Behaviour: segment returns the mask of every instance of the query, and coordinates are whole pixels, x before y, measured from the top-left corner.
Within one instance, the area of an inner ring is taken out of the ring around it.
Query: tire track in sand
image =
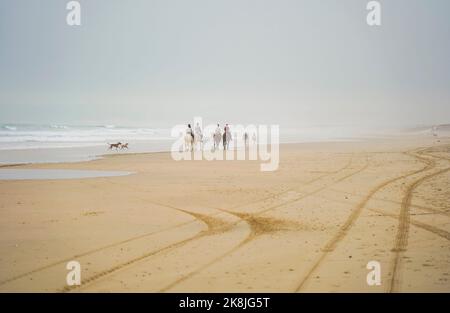
[[[222,209],[217,209],[233,215],[247,222],[250,226],[251,231],[248,237],[242,241],[239,245],[228,251],[199,268],[181,277],[175,281],[161,289],[162,292],[167,291],[184,281],[201,272],[212,265],[238,250],[259,236],[271,232],[285,230],[289,229],[292,230],[293,223],[278,219],[261,217],[260,215],[281,207],[294,203],[304,198],[308,197],[326,189],[335,184],[351,177],[359,173],[368,168],[369,164],[367,156],[365,157],[365,165],[357,170],[340,178],[328,185],[317,189],[309,193],[304,194],[298,197],[270,207],[254,214],[243,213]],[[334,172],[323,175],[319,178],[311,180],[311,183],[323,177],[338,173],[348,168],[351,162],[349,162],[345,167]]]
[[[266,201],[271,199],[275,199],[275,198],[287,193],[291,192],[296,191],[296,188],[289,188],[289,189],[273,194],[267,197],[262,198],[239,204],[228,208],[229,210],[233,210],[248,205]],[[344,166],[336,170],[327,172],[306,182],[301,184],[301,186],[306,186],[311,184],[325,177],[331,176],[331,175],[340,173],[341,172],[349,168],[354,159],[354,155],[352,153],[352,155]]]
[[[24,273],[14,276],[0,282],[0,286],[42,271],[68,262],[72,260],[87,256],[104,250],[112,248],[157,234],[163,232],[172,230],[181,227],[199,220],[199,217],[208,218],[206,215],[199,215],[196,217],[194,213],[174,207],[174,206],[163,204],[141,198],[142,201],[149,202],[156,205],[169,208],[192,215],[196,219],[181,223],[159,230],[128,238],[124,240],[103,246],[59,260]],[[350,166],[353,161],[353,154],[344,166],[334,171],[329,172],[312,179],[304,184],[305,186],[323,178],[343,171],[350,167]],[[261,199],[251,201],[247,203],[238,205],[232,208],[237,208],[246,205],[265,201],[273,198],[274,199],[279,196],[293,190],[292,188]],[[197,239],[197,235],[177,243],[181,246],[189,242],[189,241]],[[166,247],[167,248],[176,248],[177,242]],[[158,250],[155,254],[166,250],[163,248]],[[136,191],[143,192],[135,188],[130,188]],[[216,213],[208,216],[213,216],[220,213]],[[240,245],[239,245],[233,249],[237,249]],[[109,182],[113,184],[118,184],[116,183]],[[150,253],[149,256],[154,255]],[[121,184],[119,185],[123,186],[125,185]]]
[[[135,236],[116,242],[102,246],[98,248],[93,249],[80,253],[74,255],[48,264],[12,277],[4,280],[0,281],[0,286],[14,281],[39,272],[50,268],[56,266],[66,263],[72,260],[87,256],[104,250],[112,248],[154,235],[160,233],[178,228],[194,222],[199,220],[195,215],[181,209],[157,203],[151,203],[160,206],[166,207],[182,212],[186,213],[194,217],[196,219],[180,223],[158,230],[150,232]],[[203,221],[200,219],[201,223]]]
[[[232,224],[234,225],[244,221],[250,221],[249,225],[251,231],[247,238],[230,250],[212,260],[200,268],[183,276],[174,282],[161,289],[161,291],[166,291],[185,280],[189,278],[234,252],[261,234],[260,228],[256,225],[261,225],[257,218],[249,215],[241,214],[222,209],[217,209],[228,214],[231,214],[239,218],[240,220]],[[258,215],[298,200],[318,192],[328,187],[328,185],[313,192],[275,206],[273,206],[263,211],[258,213]],[[324,177],[332,175],[343,171],[349,167],[353,160],[353,156],[345,166],[335,171],[321,175],[304,184],[307,185]],[[332,183],[333,184],[355,175],[368,167],[368,161],[366,157],[366,164],[362,168],[343,177]],[[263,198],[265,199],[255,202],[262,202],[272,198],[275,198],[281,194],[285,194],[293,189],[281,192],[274,196]],[[180,246],[181,246],[189,242],[190,241],[183,241]],[[276,224],[280,224],[284,222],[277,220]],[[190,240],[195,240],[201,237],[195,237]],[[242,204],[236,207],[244,206]]]
[[[87,256],[97,252],[118,246],[140,239],[151,236],[158,233],[171,230],[188,224],[194,221],[188,221],[182,223],[171,226],[157,231],[146,233],[136,236],[117,242],[113,243],[83,252],[64,259],[59,260],[46,265],[40,267],[9,278],[2,281],[0,281],[0,286],[11,282],[25,277],[39,272],[50,268],[56,266],[66,263],[72,260]]]
[[[372,197],[376,193],[390,184],[397,181],[429,170],[435,166],[435,163],[427,159],[405,151],[404,154],[412,156],[427,164],[422,169],[411,172],[388,180],[378,185],[369,191],[369,193],[364,197],[350,214],[343,225],[339,230],[326,244],[322,249],[322,252],[317,260],[297,286],[294,292],[299,292],[306,284],[310,279],[313,273],[318,269],[329,253],[333,252],[338,244],[346,235],[360,215],[362,211]]]
[[[450,232],[441,229],[431,225],[425,223],[410,219],[410,223],[414,226],[423,229],[441,237],[445,239],[450,240]],[[390,217],[397,220],[399,219],[399,215],[397,214],[390,213],[379,209],[369,208],[367,209],[379,215],[377,216],[383,216]],[[328,197],[323,197],[323,196],[320,198],[326,199],[331,202],[336,202],[345,204],[349,203],[346,201],[333,199]],[[401,204],[394,201],[393,202],[393,203],[397,204]],[[374,199],[374,197],[371,198]]]
[[[227,223],[212,216],[208,216],[191,212],[171,206],[153,202],[151,203],[155,205],[169,208],[192,216],[194,220],[184,222],[151,232],[128,238],[124,240],[109,244],[74,255],[51,263],[6,279],[0,282],[0,286],[42,271],[68,262],[72,260],[82,258],[101,251],[119,246],[160,233],[171,230],[199,221],[207,226],[207,232],[209,231],[213,233]],[[173,248],[178,243],[186,243],[191,240],[198,239],[196,238],[206,231],[201,231],[201,232],[193,236],[179,242],[173,243],[156,251],[161,252],[168,248]]]
[[[89,284],[107,275],[134,264],[147,258],[160,253],[169,251],[182,246],[189,242],[206,236],[228,231],[234,224],[227,221],[203,214],[190,212],[182,209],[177,209],[188,214],[192,215],[206,224],[208,228],[193,236],[158,249],[145,253],[140,256],[114,266],[106,270],[101,271],[83,280],[81,286],[67,286],[59,291],[65,292],[72,291],[76,289],[80,289],[85,287]]]
[[[223,210],[223,211],[234,215],[249,224],[250,228],[250,232],[248,236],[236,246],[215,258],[209,262],[189,273],[184,275],[161,289],[160,292],[165,292],[186,280],[201,272],[207,268],[233,253],[260,235],[275,232],[293,230],[301,228],[301,224],[294,222],[274,218],[256,217],[250,214],[227,211]]]
[[[445,216],[450,217],[450,211],[445,211],[434,208],[428,207],[423,205],[411,204],[411,208],[417,208],[432,214],[436,214]],[[363,197],[364,195],[357,193],[353,193],[340,190],[332,188],[331,191],[338,193],[352,196],[357,197]],[[396,201],[388,199],[376,197],[372,197],[373,200],[376,200],[381,202],[385,202],[398,205],[401,206],[401,201]],[[339,201],[332,199],[328,199],[331,201]]]
[[[184,277],[180,278],[180,282],[183,281],[218,261],[224,257],[232,253],[250,241],[254,239],[254,227],[251,223],[250,226],[251,231],[248,237],[235,247],[225,253],[225,254],[218,257],[209,262],[203,267],[187,275],[189,277]],[[336,174],[349,168],[353,160],[352,156],[345,166],[337,170],[318,176],[304,184],[307,185],[324,177]],[[180,247],[189,242],[205,236],[214,234],[214,232],[204,234],[200,234],[189,239],[180,242],[170,246],[170,250]],[[269,208],[260,213],[261,214],[273,209],[298,200],[327,188],[326,186],[311,193],[307,194],[295,199]],[[103,275],[98,275],[95,279],[91,279],[87,282],[92,282],[97,279],[108,274],[110,274],[123,267],[136,263],[135,262],[126,262],[125,266],[116,266],[112,269],[106,270]],[[368,164],[366,157],[366,163],[364,167],[335,181],[333,184],[348,178],[367,168]],[[274,199],[280,195],[293,190],[291,190],[280,192],[274,196],[266,197],[261,200],[253,202],[252,203],[262,202],[272,198]],[[194,215],[194,213],[173,207],[172,206],[151,201],[152,203],[188,213]],[[148,255],[140,257],[138,261],[162,252],[167,251],[163,248],[153,253],[149,253]],[[231,227],[241,222],[246,219],[242,219],[231,224]],[[167,290],[176,284],[174,283],[162,289]],[[213,216],[211,215],[201,215],[203,219]],[[233,213],[222,209],[217,209],[229,214]],[[135,188],[131,188],[138,192],[145,192]],[[239,218],[241,218],[238,214],[232,214]],[[148,201],[148,200],[140,198],[144,201]],[[253,219],[249,217],[248,219],[252,221]],[[244,206],[242,204],[236,207]],[[82,282],[85,283],[86,279]],[[256,233],[260,233],[257,230]]]
[[[416,227],[423,229],[441,237],[445,239],[450,240],[450,232],[441,229],[431,225],[425,223],[410,219],[410,224]],[[399,220],[399,215],[386,212],[382,210],[376,209],[368,209],[371,211],[375,213],[380,214],[380,216],[385,216],[393,218],[397,220]]]
[[[414,190],[425,181],[433,177],[448,171],[450,170],[450,168],[439,170],[439,171],[422,177],[413,182],[408,188],[402,202],[399,217],[399,222],[397,230],[397,233],[392,251],[395,252],[391,267],[391,279],[386,292],[395,292],[401,282],[400,274],[401,260],[404,253],[407,249],[409,232],[410,218],[410,208]],[[428,229],[432,229],[431,228],[428,224]],[[439,234],[443,232],[435,232]]]

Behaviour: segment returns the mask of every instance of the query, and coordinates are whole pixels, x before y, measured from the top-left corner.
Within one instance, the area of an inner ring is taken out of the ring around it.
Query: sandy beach
[[[40,180],[0,181],[0,291],[89,292],[424,292],[450,292],[450,138],[410,137],[403,138],[379,139],[350,142],[290,144],[280,145],[280,168],[273,172],[260,172],[258,161],[173,161],[168,153],[156,153],[117,155],[87,162],[73,163],[22,165],[15,168],[99,170],[134,172],[129,176],[58,180]],[[81,263],[82,286],[66,287],[67,264],[71,259]],[[369,286],[366,281],[369,261],[378,261],[381,266],[381,286]]]

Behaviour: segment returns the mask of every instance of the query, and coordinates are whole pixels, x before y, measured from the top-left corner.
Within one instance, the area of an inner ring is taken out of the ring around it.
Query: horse
[[[223,144],[224,150],[228,150],[229,148],[229,143],[232,139],[231,134],[229,131],[225,131],[223,134]]]
[[[198,145],[200,148],[201,151],[203,147],[203,134],[201,133],[196,133],[194,134],[193,147],[196,149]]]
[[[214,150],[219,148],[221,140],[222,140],[222,136],[220,132],[220,130],[216,131],[213,135],[214,146]]]
[[[193,151],[194,145],[194,139],[191,133],[189,132],[187,132],[184,137],[184,150],[187,151]]]

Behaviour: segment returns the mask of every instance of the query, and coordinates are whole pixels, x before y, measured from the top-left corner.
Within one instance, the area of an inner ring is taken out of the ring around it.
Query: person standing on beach
[[[194,141],[194,134],[190,124],[188,124],[188,129],[186,131],[188,135],[189,133],[192,137],[192,141]]]
[[[223,149],[226,150],[227,150],[227,145],[228,147],[227,140],[227,127],[224,127],[223,140]]]
[[[229,143],[232,139],[231,132],[229,127],[227,123],[225,127],[224,126],[223,140],[224,150],[228,150],[229,146]]]

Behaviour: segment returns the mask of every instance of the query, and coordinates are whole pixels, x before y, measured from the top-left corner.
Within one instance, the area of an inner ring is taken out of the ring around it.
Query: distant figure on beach
[[[249,137],[247,132],[245,132],[243,136],[244,142],[246,147],[248,145],[248,141]]]
[[[199,123],[197,123],[195,129],[195,135],[197,135],[201,138],[203,135],[202,136],[202,131],[200,126]]]
[[[222,137],[220,126],[221,125],[217,124],[217,127],[213,135],[214,146],[214,150],[219,148]]]
[[[223,149],[226,150],[227,148],[227,136],[226,127],[224,127],[223,137],[222,141],[223,139]]]
[[[253,144],[256,144],[257,142],[256,132],[255,134],[254,132],[252,138]]]
[[[200,123],[197,123],[195,128],[194,141],[194,145],[196,148],[198,144],[200,146],[200,150],[202,150],[203,137],[202,130],[199,124]]]
[[[194,142],[194,134],[190,124],[188,124],[188,128],[186,129],[185,140],[185,151],[191,151],[193,150]]]
[[[432,134],[435,138],[436,137],[438,136],[437,131],[438,126],[437,128],[437,126],[433,126],[432,129]]]
[[[228,150],[229,148],[229,143],[232,139],[230,130],[228,124],[226,124],[225,128],[224,126],[223,140],[223,144],[224,150]]]

